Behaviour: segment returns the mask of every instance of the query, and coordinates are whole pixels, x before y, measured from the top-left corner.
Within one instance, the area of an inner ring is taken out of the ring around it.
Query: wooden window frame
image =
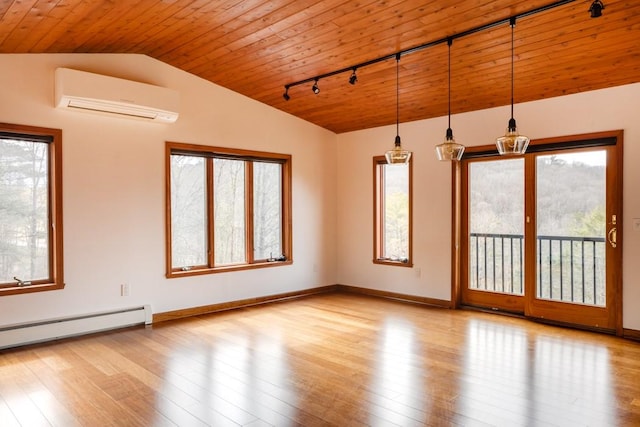
[[[293,263],[292,239],[292,155],[230,148],[208,146],[167,141],[165,145],[165,168],[166,184],[165,188],[166,212],[166,277],[171,278],[261,268],[289,265]],[[206,210],[207,260],[207,265],[199,266],[189,266],[188,270],[173,267],[172,262],[171,195],[171,156],[175,154],[197,156],[207,158],[206,167],[206,190],[207,206]],[[213,162],[214,158],[222,158],[246,161],[245,178],[245,263],[216,266],[214,262],[215,254],[213,198],[214,194],[213,175]],[[254,260],[253,225],[253,170],[252,165],[254,161],[278,162],[282,167],[281,209],[282,215],[282,251],[285,259],[265,260]]]
[[[373,257],[373,263],[376,264],[405,267],[413,267],[413,245],[412,241],[413,229],[412,223],[413,211],[413,162],[411,158],[408,164],[408,190],[409,196],[408,211],[408,253],[407,262],[388,259],[382,257],[384,243],[382,236],[383,234],[382,223],[384,203],[384,178],[381,172],[383,166],[387,164],[385,156],[375,156],[373,159]]]
[[[47,279],[32,281],[28,285],[8,284],[0,284],[0,296],[64,289],[63,236],[62,190],[62,130],[49,128],[0,123],[0,133],[7,136],[13,135],[25,137],[34,137],[48,143],[48,199],[49,241],[49,274]]]

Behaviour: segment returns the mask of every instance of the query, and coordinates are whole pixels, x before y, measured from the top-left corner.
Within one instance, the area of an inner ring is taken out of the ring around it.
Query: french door
[[[459,294],[461,304],[510,312],[561,323],[613,331],[621,328],[621,245],[620,236],[622,163],[621,158],[622,136],[620,131],[597,134],[533,141],[524,156],[502,157],[487,147],[469,150],[460,165],[460,272]]]

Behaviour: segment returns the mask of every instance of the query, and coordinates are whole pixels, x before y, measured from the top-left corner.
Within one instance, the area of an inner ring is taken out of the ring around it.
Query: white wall
[[[26,54],[22,55],[0,55],[0,80],[4,84],[0,106],[0,122],[63,129],[63,191],[65,288],[61,290],[0,297],[0,326],[150,303],[155,313],[335,284],[335,165],[333,159],[336,135],[328,131],[142,55]],[[165,279],[164,144],[167,140],[292,154],[293,180],[293,265],[256,270],[171,279]],[[52,108],[54,68],[61,66],[137,80],[175,89],[181,92],[180,119],[174,124],[159,124]],[[131,296],[119,296],[122,282],[131,285]]]
[[[433,147],[443,141],[447,124],[446,117],[399,125],[403,147],[414,152],[414,219],[414,269],[372,264],[373,197],[372,182],[372,157],[383,153],[392,147],[395,134],[395,125],[337,135],[340,154],[338,165],[338,279],[339,283],[439,299],[451,300],[451,165],[447,162],[437,162]],[[640,312],[635,308],[640,302],[640,233],[633,230],[632,218],[640,218],[640,194],[635,186],[640,184],[640,169],[637,165],[640,160],[640,84],[624,86],[516,105],[515,112],[519,131],[532,139],[622,129],[624,130],[623,223],[624,254],[623,259],[623,324],[625,328],[640,330]],[[509,116],[509,106],[452,116],[452,126],[457,142],[470,146],[493,144],[496,137],[504,133]]]

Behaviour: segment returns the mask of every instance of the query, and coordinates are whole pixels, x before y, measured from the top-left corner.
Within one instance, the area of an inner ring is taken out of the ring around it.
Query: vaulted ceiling
[[[320,94],[313,95],[310,82],[289,88],[290,101],[283,100],[284,85],[379,58],[553,3],[553,0],[442,0],[420,1],[382,0],[270,0],[0,0],[0,53],[142,53],[338,133],[396,123],[396,62],[393,58],[357,70],[358,83],[348,84],[349,72],[319,80]],[[518,19],[515,28],[515,103],[535,100],[640,81],[640,0],[604,0],[603,16],[593,19],[588,12],[592,0],[577,0],[547,11]],[[455,39],[451,48],[451,105],[453,114],[510,104],[511,30],[507,24]],[[400,57],[400,122],[447,115],[447,43],[440,43],[426,49]]]

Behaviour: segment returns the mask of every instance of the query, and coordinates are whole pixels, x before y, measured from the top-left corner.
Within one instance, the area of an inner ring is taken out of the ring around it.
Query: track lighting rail
[[[288,93],[289,88],[311,82],[315,82],[316,88],[318,80],[351,71],[353,76],[358,69],[409,54],[421,51],[428,48],[453,40],[493,28],[500,25],[509,24],[517,19],[537,14],[576,1],[574,0],[560,0],[549,4],[505,18],[498,20],[455,34],[435,40],[413,47],[386,55],[364,62],[312,77],[286,84],[285,87],[284,99],[288,101],[290,97]]]

